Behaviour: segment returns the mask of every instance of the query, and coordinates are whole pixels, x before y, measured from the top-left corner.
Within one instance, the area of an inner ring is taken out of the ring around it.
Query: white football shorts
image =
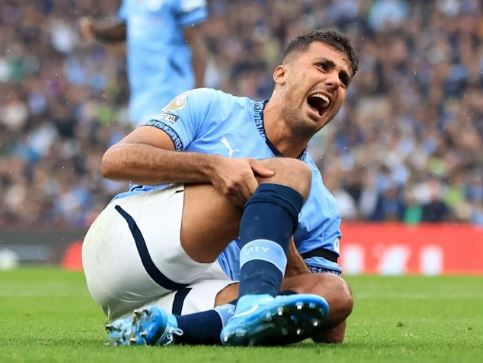
[[[169,313],[177,315],[183,315],[206,311],[215,307],[215,301],[217,294],[227,286],[233,283],[237,283],[237,281],[232,281],[227,278],[223,279],[217,280],[207,280],[195,283],[185,288],[170,293],[162,297],[153,303],[162,308]]]
[[[135,309],[151,303],[157,302],[169,312],[180,308],[173,305],[176,296],[190,293],[187,305],[181,309],[184,314],[191,312],[205,310],[213,307],[216,294],[226,286],[232,283],[217,263],[199,263],[190,258],[181,247],[180,233],[184,194],[184,186],[176,185],[167,189],[147,191],[111,201],[96,219],[87,232],[82,246],[82,262],[88,289],[93,298],[102,308],[109,320],[115,319]]]

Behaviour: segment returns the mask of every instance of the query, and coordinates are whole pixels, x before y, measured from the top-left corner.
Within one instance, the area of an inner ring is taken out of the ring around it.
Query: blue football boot
[[[133,320],[131,316],[124,318],[120,318],[113,321],[105,326],[106,330],[108,334],[108,344],[115,346],[122,346],[129,345],[131,336],[132,320]]]
[[[294,343],[305,339],[313,333],[328,314],[329,308],[327,301],[318,295],[306,294],[295,294],[291,295],[273,297],[269,295],[250,295],[240,298],[233,316],[222,330],[220,338],[223,345],[238,346],[283,345]]]
[[[131,345],[168,345],[174,342],[174,335],[182,335],[183,331],[177,327],[177,322],[175,317],[161,308],[154,305],[151,305],[134,311],[130,342]]]
[[[108,341],[110,345],[118,346],[133,345],[166,345],[171,344],[174,340],[174,335],[182,335],[182,330],[178,329],[176,319],[173,315],[167,313],[162,309],[153,305],[135,310],[131,316],[118,319],[105,326],[108,333]]]

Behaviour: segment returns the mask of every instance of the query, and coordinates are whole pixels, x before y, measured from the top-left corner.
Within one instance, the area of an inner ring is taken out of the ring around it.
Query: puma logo
[[[228,157],[231,158],[235,152],[239,152],[241,150],[239,149],[233,149],[230,144],[227,138],[226,137],[222,137],[221,139],[221,143],[228,149]]]

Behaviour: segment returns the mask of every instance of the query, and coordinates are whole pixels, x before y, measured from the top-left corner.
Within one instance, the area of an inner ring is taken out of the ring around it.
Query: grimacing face
[[[296,52],[288,56],[284,64],[277,67],[274,72],[274,79],[284,101],[284,118],[293,123],[294,129],[308,136],[312,135],[332,120],[344,102],[351,79],[352,72],[348,58],[345,54],[322,42],[315,41],[304,50]]]

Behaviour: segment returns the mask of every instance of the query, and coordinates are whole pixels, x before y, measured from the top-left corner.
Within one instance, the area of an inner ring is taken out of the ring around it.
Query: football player
[[[136,182],[138,186],[114,199],[99,216],[88,231],[83,246],[83,264],[89,291],[110,319],[119,319],[108,327],[111,341],[117,344],[162,344],[172,341],[173,334],[189,331],[189,327],[208,330],[207,325],[196,324],[199,314],[217,314],[222,324],[221,343],[229,345],[287,344],[312,336],[318,339],[327,332],[333,336],[324,340],[342,341],[346,318],[352,309],[352,298],[337,264],[340,218],[333,198],[323,184],[320,173],[306,151],[307,143],[315,133],[330,122],[343,104],[352,78],[357,70],[357,57],[346,36],[330,31],[314,31],[298,37],[287,46],[281,63],[273,72],[275,87],[270,100],[259,102],[209,89],[188,91],[175,98],[160,112],[108,150],[103,157],[102,172],[105,177]],[[194,290],[199,283],[204,284],[202,291],[212,299],[204,312],[185,316],[193,319],[185,324],[153,306],[144,308],[127,318],[118,318],[134,309],[155,303],[175,292]],[[235,311],[231,314],[228,302],[237,296]],[[226,276],[240,280],[237,286]],[[280,295],[281,288],[293,293]],[[293,238],[297,251],[288,243]]]

